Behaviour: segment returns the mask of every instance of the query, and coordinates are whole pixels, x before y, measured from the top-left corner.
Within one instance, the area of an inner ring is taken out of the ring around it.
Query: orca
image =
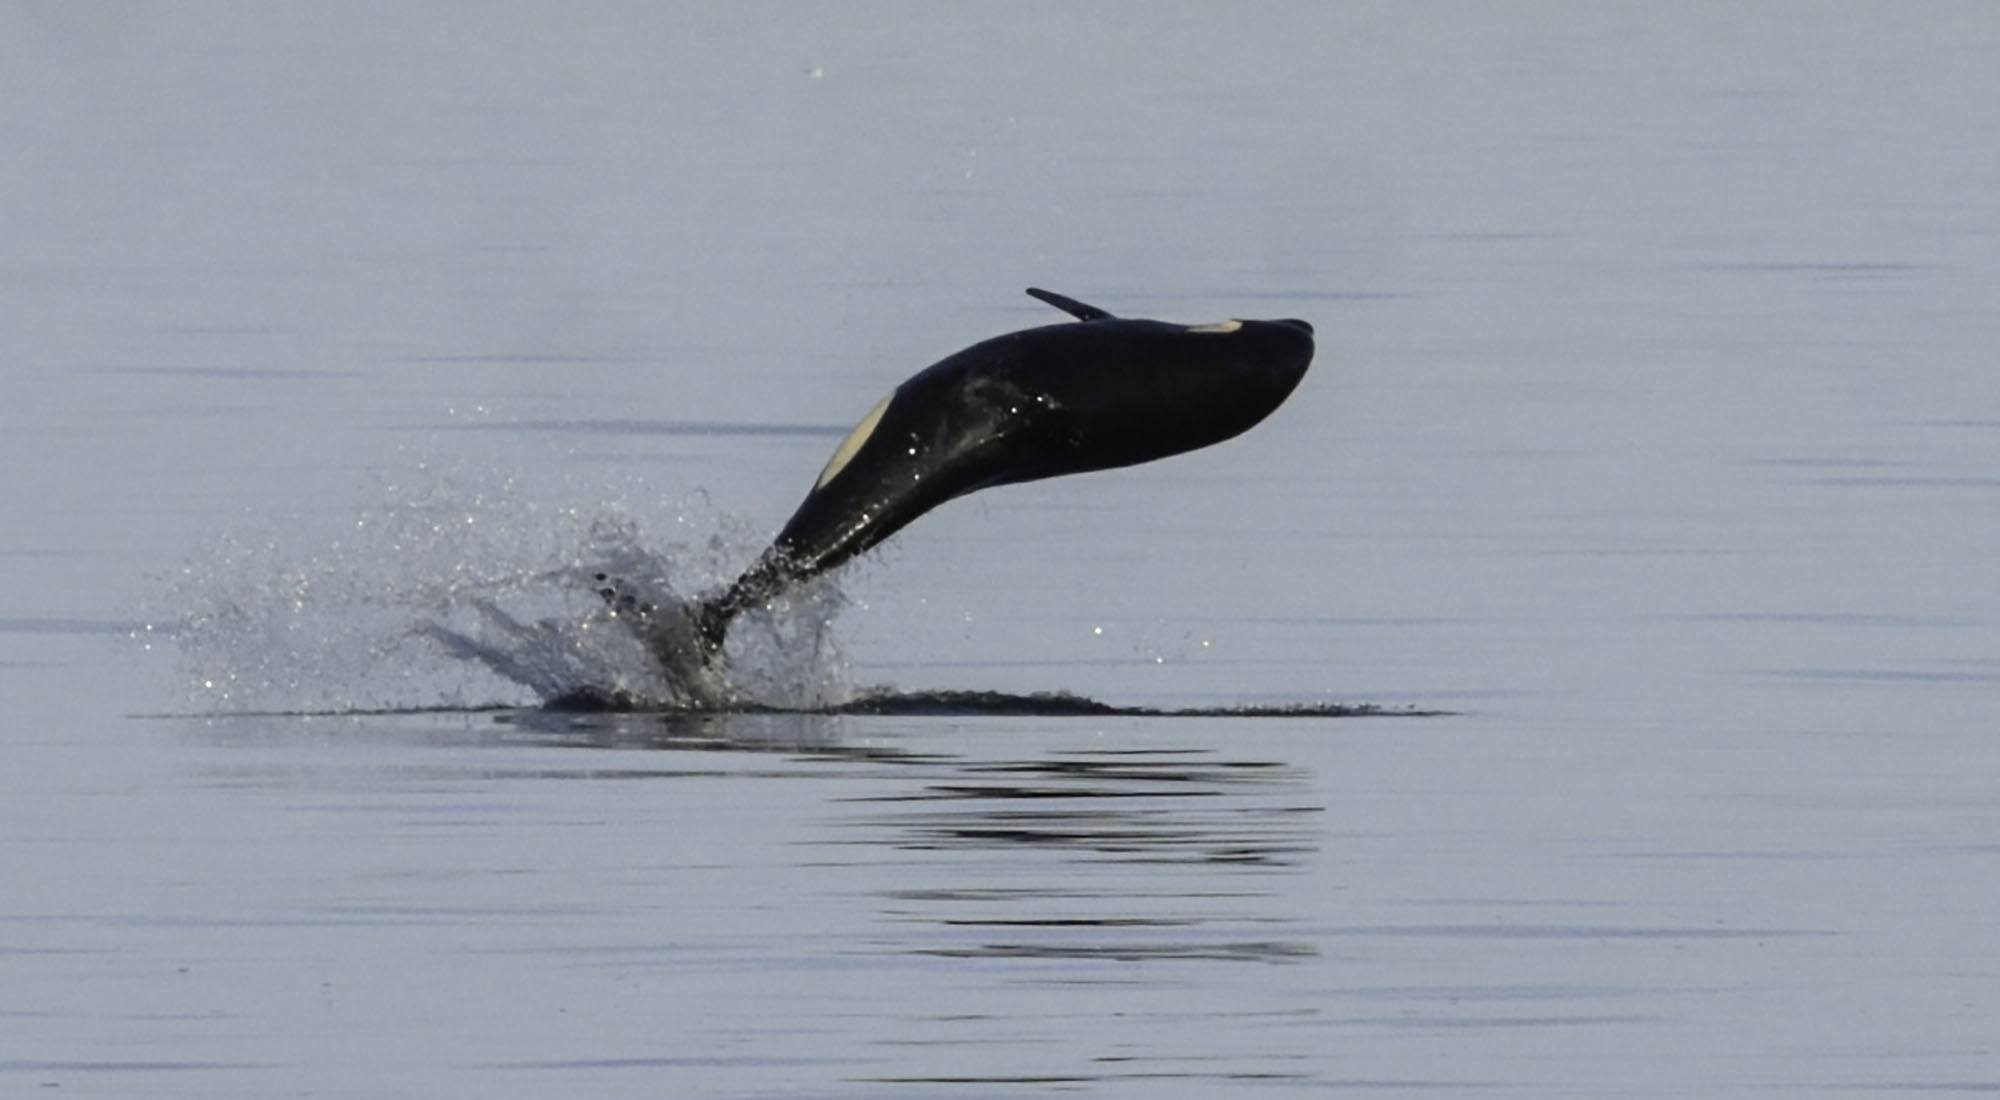
[[[995,336],[949,356],[907,379],[868,411],[827,462],[805,498],[762,555],[731,585],[694,606],[692,626],[706,666],[721,653],[730,622],[740,613],[867,551],[938,505],[984,488],[1138,464],[1203,448],[1239,435],[1269,416],[1297,388],[1314,354],[1313,328],[1303,320],[1232,320],[1196,325],[1114,317],[1107,311],[1046,290],[1029,288],[1028,295],[1070,314],[1077,320]],[[615,608],[632,609],[632,597],[607,586],[600,593]]]

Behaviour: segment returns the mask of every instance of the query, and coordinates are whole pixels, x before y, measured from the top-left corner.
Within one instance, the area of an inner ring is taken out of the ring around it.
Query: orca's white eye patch
[[[1190,333],[1215,334],[1226,334],[1235,332],[1242,328],[1243,321],[1232,319],[1208,324],[1188,326],[1186,331]]]
[[[895,395],[893,391],[875,405],[840,444],[823,469],[814,486],[815,491],[827,485],[846,466],[869,439]]]

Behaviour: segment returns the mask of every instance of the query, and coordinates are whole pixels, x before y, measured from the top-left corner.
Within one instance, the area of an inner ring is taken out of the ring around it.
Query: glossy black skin
[[[1209,446],[1243,433],[1274,411],[1301,381],[1314,352],[1311,326],[1298,320],[1244,321],[1235,332],[1204,332],[1167,322],[1111,318],[1100,310],[1045,292],[1029,292],[1086,319],[996,336],[946,358],[898,385],[873,431],[838,473],[808,495],[763,556],[729,589],[701,606],[697,625],[706,645],[718,650],[729,620],[739,611],[868,550],[940,503],[986,487],[1137,464]]]

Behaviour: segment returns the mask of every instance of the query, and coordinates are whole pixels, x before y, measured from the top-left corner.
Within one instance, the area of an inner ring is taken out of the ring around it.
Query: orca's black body
[[[1020,331],[986,340],[937,362],[900,385],[868,414],[837,450],[811,491],[760,559],[729,588],[699,605],[694,624],[707,653],[718,652],[735,614],[873,547],[938,504],[986,487],[1141,463],[1218,443],[1244,432],[1275,410],[1300,382],[1314,353],[1311,325],[1299,320],[1234,321],[1192,326],[1149,320],[1123,319],[1059,295],[1031,288],[1028,293],[1077,317],[1079,321]]]

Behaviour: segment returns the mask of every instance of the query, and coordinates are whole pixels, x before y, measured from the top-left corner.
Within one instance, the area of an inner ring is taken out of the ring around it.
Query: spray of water
[[[378,710],[538,705],[581,698],[630,707],[693,710],[741,707],[815,708],[838,704],[849,695],[847,668],[830,630],[843,601],[836,585],[823,580],[738,619],[724,662],[704,666],[686,624],[696,596],[725,582],[762,546],[760,540],[701,499],[633,504],[634,494],[585,508],[526,502],[514,481],[425,475],[379,486],[375,503],[342,520],[295,516],[253,522],[223,534],[155,586],[154,633],[168,632],[183,663],[187,705],[202,710]],[[600,596],[606,576],[632,603],[617,607]]]

